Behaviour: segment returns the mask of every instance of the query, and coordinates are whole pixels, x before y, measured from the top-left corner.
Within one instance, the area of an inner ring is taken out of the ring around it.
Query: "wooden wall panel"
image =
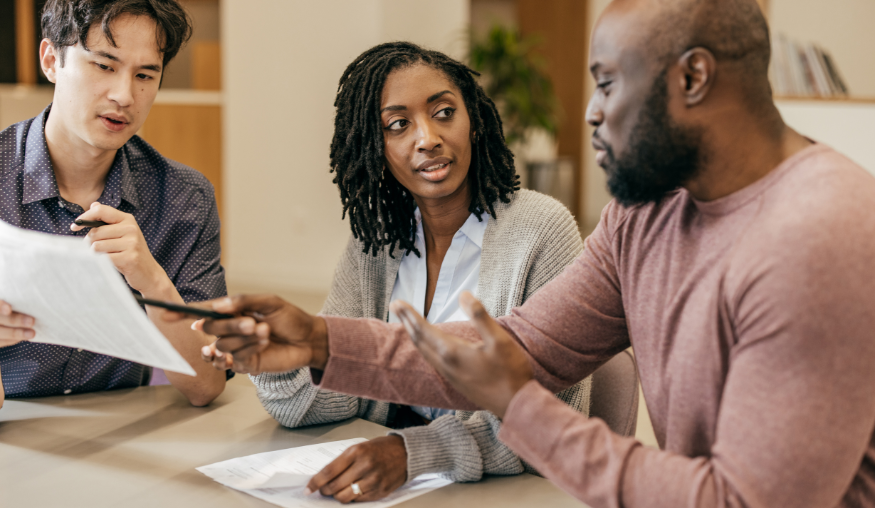
[[[191,69],[192,87],[197,90],[221,90],[221,53],[219,41],[199,41],[192,44],[192,65]]]
[[[148,118],[140,132],[141,136],[164,156],[189,166],[201,172],[208,178],[215,188],[220,215],[222,211],[222,169],[221,156],[222,152],[221,107],[217,105],[198,105],[156,104],[152,108]]]
[[[37,83],[37,54],[38,48],[35,47],[36,33],[34,22],[35,13],[34,0],[15,0],[16,36],[16,60],[18,83],[32,85]]]
[[[517,9],[520,30],[523,35],[536,35],[542,39],[540,51],[546,62],[546,71],[552,79],[562,114],[558,132],[559,155],[571,158],[575,163],[574,180],[574,196],[572,210],[576,216],[581,209],[581,197],[584,153],[583,148],[586,65],[587,53],[587,2],[580,0],[517,0]]]

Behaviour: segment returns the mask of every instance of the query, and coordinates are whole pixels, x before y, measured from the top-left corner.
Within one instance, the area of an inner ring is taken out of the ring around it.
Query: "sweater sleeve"
[[[255,385],[260,400],[267,411],[284,426],[291,428],[339,421],[356,416],[384,425],[388,417],[388,404],[353,396],[320,389],[312,384],[309,368],[302,368],[283,373],[264,373],[250,377]],[[351,317],[363,317],[359,272],[359,244],[351,236],[347,247],[336,269],[332,286],[321,314]]]
[[[460,412],[455,415],[445,415],[426,426],[415,427],[389,432],[403,437],[408,457],[408,481],[424,473],[441,473],[445,478],[457,482],[468,482],[479,481],[484,474],[499,475],[515,475],[525,472],[539,474],[536,470],[522,460],[498,438],[501,422],[494,414],[483,410],[474,412]],[[587,378],[555,396],[578,414],[588,415],[591,378]]]

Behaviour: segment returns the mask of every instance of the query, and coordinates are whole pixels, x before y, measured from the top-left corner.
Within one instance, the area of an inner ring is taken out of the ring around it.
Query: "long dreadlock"
[[[407,41],[380,44],[364,52],[347,67],[340,79],[336,102],[335,129],[330,151],[331,171],[336,173],[334,181],[340,189],[344,218],[348,213],[353,236],[364,243],[364,252],[371,251],[374,257],[383,246],[390,246],[390,256],[397,245],[406,252],[419,253],[414,244],[416,204],[411,195],[394,177],[390,171],[385,171],[384,146],[380,109],[382,92],[387,76],[394,70],[421,63],[441,71],[461,92],[471,123],[472,158],[468,176],[472,199],[469,210],[481,220],[485,211],[495,218],[494,203],[498,200],[507,203],[514,191],[519,189],[519,178],[516,174],[512,154],[505,143],[501,120],[493,102],[473,78],[480,74],[442,53],[424,49]]]

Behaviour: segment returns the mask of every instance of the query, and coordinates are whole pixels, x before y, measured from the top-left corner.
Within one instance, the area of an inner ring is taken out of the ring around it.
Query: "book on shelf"
[[[799,43],[788,38],[782,34],[777,34],[772,40],[772,60],[770,66],[770,78],[775,95],[784,96],[813,97],[848,97],[849,91],[831,55],[821,47],[812,43]]]

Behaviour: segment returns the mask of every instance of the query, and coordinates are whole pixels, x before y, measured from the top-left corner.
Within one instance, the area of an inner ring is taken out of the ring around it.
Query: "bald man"
[[[462,297],[473,321],[433,327],[400,301],[392,304],[404,327],[381,322],[310,316],[274,297],[239,297],[212,303],[217,311],[260,315],[205,323],[203,328],[222,337],[204,356],[222,369],[232,364],[239,371],[282,371],[307,365],[322,388],[401,403],[464,409],[486,408],[504,419],[500,439],[548,478],[592,507],[875,507],[875,178],[831,148],[810,141],[786,126],[772,101],[767,72],[770,53],[768,28],[755,0],[615,0],[600,19],[591,44],[591,71],[598,85],[587,112],[599,164],[605,169],[614,201],[607,206],[580,259],[509,316],[493,321],[471,295]],[[629,345],[634,346],[645,396],[660,450],[611,433],[604,422],[579,415],[551,395],[582,379]],[[342,479],[328,485],[316,475],[308,488],[328,492],[360,479],[351,467]]]

